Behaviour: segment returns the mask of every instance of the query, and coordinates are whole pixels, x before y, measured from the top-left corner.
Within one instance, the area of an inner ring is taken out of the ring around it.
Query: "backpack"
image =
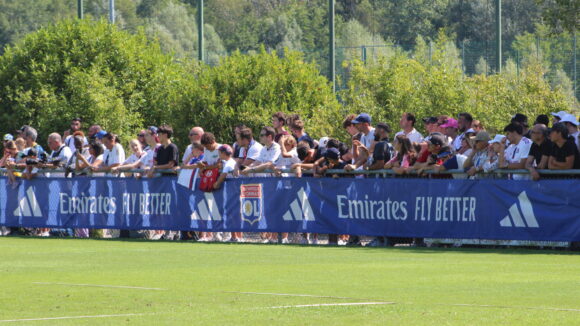
[[[219,174],[219,168],[215,168],[213,169],[204,170],[201,175],[201,179],[199,187],[200,190],[206,192],[211,192],[214,190],[213,187],[218,178]]]

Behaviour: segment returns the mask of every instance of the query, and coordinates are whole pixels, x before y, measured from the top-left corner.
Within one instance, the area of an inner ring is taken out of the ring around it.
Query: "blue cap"
[[[339,160],[340,156],[340,153],[338,149],[334,148],[328,148],[324,154],[324,157],[328,159],[330,159]]]
[[[96,138],[101,139],[106,135],[109,134],[106,131],[102,130],[98,132],[95,135]]]
[[[158,128],[155,126],[149,126],[147,129],[153,133],[151,134],[157,134],[158,132]]]
[[[369,114],[365,113],[360,113],[355,119],[351,121],[352,124],[365,123],[371,123],[371,118]]]
[[[14,139],[13,135],[9,134],[6,134],[3,136],[3,140],[6,141],[12,141]]]

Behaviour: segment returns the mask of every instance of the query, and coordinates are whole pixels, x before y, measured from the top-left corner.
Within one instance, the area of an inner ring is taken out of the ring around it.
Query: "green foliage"
[[[172,58],[163,54],[158,45],[149,42],[143,34],[130,35],[105,22],[64,21],[29,35],[13,47],[9,47],[0,59],[0,109],[2,121],[7,121],[2,129],[7,132],[26,124],[37,126],[41,135],[54,131],[67,130],[71,117],[80,116],[90,123],[101,124],[110,131],[118,133],[127,140],[144,121],[155,123],[163,120],[179,93],[172,85],[182,77],[180,66],[172,62]]]
[[[223,59],[220,64],[214,67],[205,66],[196,66],[191,69],[196,78],[192,78],[174,119],[180,137],[185,140],[185,133],[194,125],[201,125],[208,131],[212,131],[221,142],[232,142],[233,127],[239,124],[245,124],[257,133],[263,126],[271,125],[271,114],[280,111],[299,115],[305,120],[307,131],[314,137],[325,135],[336,135],[338,122],[341,116],[340,107],[325,77],[321,76],[314,65],[305,62],[299,53],[287,50],[283,59],[274,52],[268,53],[263,49],[255,55],[245,55],[237,52]]]
[[[444,34],[440,34],[436,42],[431,45],[431,57],[426,56],[426,42],[421,39],[417,40],[418,50],[410,55],[401,54],[380,60],[378,64],[363,64],[357,61],[352,63],[352,75],[347,88],[341,93],[349,112],[369,112],[375,122],[386,121],[395,129],[403,112],[414,112],[418,118],[441,115],[455,116],[461,112],[469,112],[492,132],[499,132],[514,113],[521,112],[534,119],[538,114],[545,114],[562,110],[577,111],[577,103],[575,98],[558,87],[552,89],[544,76],[545,71],[540,64],[529,64],[518,73],[513,62],[509,63],[503,73],[489,76],[477,75],[470,77],[463,76],[457,50],[452,48],[448,38]],[[424,132],[422,124],[418,123],[417,128]]]

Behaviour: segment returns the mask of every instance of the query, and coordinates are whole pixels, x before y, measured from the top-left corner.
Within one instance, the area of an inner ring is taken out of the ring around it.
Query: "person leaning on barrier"
[[[2,158],[0,160],[0,168],[6,168],[7,170],[6,174],[9,180],[9,184],[14,184],[16,176],[13,169],[15,165],[16,158],[18,151],[16,145],[14,141],[8,141],[4,143],[3,154]]]
[[[391,133],[391,129],[389,125],[385,123],[377,123],[375,130],[375,142],[374,149],[372,155],[372,160],[366,162],[364,167],[368,170],[378,170],[383,169],[386,162],[390,161],[392,156],[394,155],[394,149],[392,145],[389,141],[389,134]]]
[[[399,174],[403,174],[407,172],[411,166],[415,163],[417,157],[417,153],[411,143],[407,136],[403,135],[397,135],[393,143],[395,154],[392,159],[387,162],[384,166],[384,169],[392,169],[395,173]]]
[[[419,174],[430,166],[433,165],[442,165],[443,161],[442,157],[439,157],[441,153],[447,153],[451,154],[451,150],[447,143],[444,135],[438,132],[430,134],[430,135],[424,139],[427,145],[427,149],[422,151],[416,161],[412,168],[412,169],[417,171]]]
[[[133,153],[120,165],[116,167],[111,168],[111,173],[118,173],[119,171],[135,169],[143,168],[141,160],[147,153],[142,149],[140,141],[137,139],[132,139],[129,143],[131,149]],[[130,173],[125,175],[130,177]]]
[[[90,142],[88,150],[89,156],[90,157],[86,158],[82,155],[77,155],[80,153],[77,153],[76,158],[77,160],[75,166],[75,170],[77,175],[83,170],[87,168],[92,170],[97,169],[102,165],[103,159],[103,149],[101,145],[95,142]],[[94,176],[101,176],[99,175],[93,175]]]
[[[29,126],[23,126],[19,131],[19,135],[24,140],[26,144],[23,153],[22,157],[28,156],[27,151],[32,148],[36,149],[36,154],[38,158],[42,158],[46,155],[44,149],[40,145],[36,143],[37,137],[38,135],[36,129]],[[15,162],[20,165],[18,166],[23,168],[25,165],[23,160]]]
[[[66,146],[67,146],[73,151],[75,150],[74,141],[74,134],[80,131],[81,131],[82,122],[81,118],[76,117],[71,120],[70,129],[65,131],[64,134],[64,142]],[[86,138],[83,133],[83,147],[87,146],[88,142]]]
[[[310,147],[314,147],[314,142],[312,138],[304,131],[304,122],[301,120],[296,120],[290,125],[290,129],[292,133],[292,134],[296,139],[297,143],[303,141],[307,142]]]
[[[578,131],[578,127],[579,123],[575,116],[572,114],[565,114],[560,122],[565,124],[566,128],[567,126],[569,136],[572,137],[575,143],[578,150],[580,151],[580,132]]]
[[[67,164],[67,172],[73,172],[73,175],[76,175],[76,168],[79,163],[79,157],[81,156],[87,159],[90,157],[89,149],[86,147],[84,147],[84,143],[85,137],[82,131],[77,131],[72,135],[73,143],[73,150],[72,155]]]
[[[483,171],[487,173],[491,172],[499,168],[499,155],[505,151],[504,147],[502,144],[506,138],[504,135],[498,134],[488,143],[490,144],[488,152],[488,157],[483,167]]]
[[[290,136],[284,136],[280,139],[279,143],[281,150],[281,154],[277,161],[273,163],[271,168],[275,170],[277,176],[289,176],[285,173],[283,174],[281,170],[290,169],[294,164],[301,163],[296,149],[297,143],[294,137]]]
[[[473,178],[477,178],[477,173],[483,172],[485,164],[488,160],[489,142],[491,139],[488,133],[484,131],[479,131],[474,139],[474,147],[472,152],[468,155],[466,160],[463,166],[463,168],[467,169],[467,174]]]
[[[44,164],[39,164],[39,167],[51,169],[58,169],[63,168],[67,165],[70,160],[72,156],[72,152],[70,148],[63,143],[60,134],[56,133],[51,133],[48,137],[47,143],[49,148],[52,151],[48,158],[47,162]],[[63,173],[57,173],[52,176],[64,177],[66,175]]]
[[[240,130],[239,137],[239,142],[240,146],[239,153],[239,157],[237,160],[239,170],[243,170],[257,161],[260,156],[263,146],[258,142],[253,139],[252,129],[245,128]]]
[[[321,163],[314,166],[314,177],[321,177],[326,176],[327,170],[337,170],[344,169],[346,163],[341,160],[340,157],[341,156],[339,150],[335,148],[329,148],[325,151],[323,159]],[[337,174],[333,174],[332,177],[337,178],[340,176]]]
[[[117,136],[111,133],[106,133],[103,135],[98,135],[97,138],[101,137],[100,138],[103,144],[106,148],[103,155],[103,164],[98,168],[93,167],[91,168],[93,172],[110,172],[112,168],[121,165],[121,163],[125,161],[125,153],[123,147],[118,142]]]
[[[548,165],[548,161],[550,156],[553,144],[548,138],[549,136],[547,127],[543,124],[537,124],[530,130],[530,135],[533,142],[530,148],[529,156],[527,158],[525,167],[529,172],[533,180],[539,180],[540,176],[536,169],[546,169]]]
[[[148,177],[153,177],[156,170],[167,170],[172,169],[179,164],[179,153],[178,148],[171,140],[173,133],[173,129],[167,125],[163,125],[158,128],[158,132],[159,138],[161,145],[157,150],[154,160],[154,164],[152,168],[148,171]],[[161,175],[173,175],[173,173],[167,172],[162,172]]]
[[[499,153],[499,168],[504,169],[524,169],[528,157],[532,142],[531,140],[523,136],[524,129],[522,125],[523,122],[512,122],[504,128],[504,132],[506,132],[506,137],[500,144],[506,149],[502,152]],[[524,180],[531,178],[527,175],[522,175],[514,174],[511,179],[518,180]],[[506,140],[509,140],[509,146],[505,148]]]
[[[548,169],[557,170],[580,169],[580,155],[573,139],[574,138],[569,137],[568,130],[564,123],[560,122],[555,124],[552,128],[550,134],[550,138],[553,143],[552,149],[548,163]]]
[[[275,130],[271,127],[264,127],[261,131],[260,136],[260,140],[263,146],[263,147],[257,160],[253,162],[250,166],[242,171],[240,172],[244,175],[248,175],[249,173],[253,173],[263,171],[267,169],[273,165],[270,164],[277,161],[281,154],[281,149],[279,144],[274,141],[276,134]]]

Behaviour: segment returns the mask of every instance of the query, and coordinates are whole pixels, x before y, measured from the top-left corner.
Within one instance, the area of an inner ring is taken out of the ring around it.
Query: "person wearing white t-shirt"
[[[142,163],[141,159],[146,155],[146,152],[142,150],[140,141],[138,139],[134,139],[130,141],[130,147],[132,151],[132,155],[128,158],[120,165],[111,169],[111,173],[115,173],[121,170],[127,170],[139,168],[142,168]]]
[[[274,141],[276,134],[274,128],[270,127],[264,127],[260,133],[260,140],[263,146],[257,159],[246,169],[241,172],[242,174],[247,175],[250,173],[260,172],[273,167],[273,163],[277,161],[281,154],[281,149],[279,144]]]
[[[103,165],[99,168],[93,168],[93,172],[110,172],[112,168],[119,166],[125,161],[125,153],[123,148],[117,141],[117,136],[111,133],[107,133],[102,136],[102,142],[105,147],[105,150],[103,156]]]
[[[504,151],[500,151],[499,156],[499,168],[504,169],[525,169],[525,165],[527,160],[532,143],[530,139],[523,137],[523,127],[517,123],[511,123],[503,129],[507,136],[502,141],[502,146],[505,146],[505,140],[507,139],[510,144]],[[530,180],[530,175],[515,174],[511,177],[515,180]]]
[[[70,125],[70,129],[64,132],[64,144],[67,146],[74,152],[76,148],[75,147],[74,141],[75,133],[81,132],[82,133],[81,129],[81,125],[82,121],[80,118],[73,118]],[[83,147],[86,147],[88,144],[87,138],[83,135],[82,134],[83,142]]]
[[[564,123],[568,130],[568,132],[569,136],[573,138],[575,142],[577,148],[580,152],[580,137],[579,139],[580,132],[578,131],[578,127],[579,123],[575,116],[572,114],[564,114],[561,119],[560,122]]]
[[[247,167],[251,165],[258,160],[261,151],[263,147],[261,144],[253,139],[252,130],[247,128],[241,130],[239,136],[240,140],[239,141],[241,146],[239,155],[238,164],[241,167]]]
[[[403,114],[399,123],[402,129],[403,130],[395,134],[395,138],[399,135],[405,135],[413,143],[420,143],[424,140],[422,136],[414,127],[416,120],[415,116],[411,113],[403,113]]]
[[[188,164],[191,159],[193,158],[192,155],[192,144],[199,143],[200,143],[202,135],[203,135],[204,131],[201,127],[193,127],[190,131],[188,135],[189,141],[190,139],[191,144],[187,146],[185,151],[182,157],[182,164]]]

